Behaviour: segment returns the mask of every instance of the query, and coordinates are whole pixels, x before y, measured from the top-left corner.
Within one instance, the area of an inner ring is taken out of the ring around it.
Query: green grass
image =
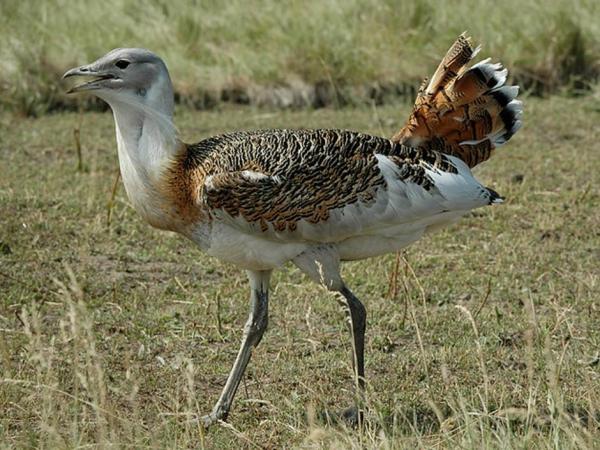
[[[208,412],[219,394],[236,353],[247,311],[248,286],[243,272],[204,255],[182,238],[153,230],[135,215],[119,185],[108,224],[107,207],[118,168],[110,113],[60,114],[30,120],[0,114],[0,379],[0,448],[150,447],[155,448],[485,448],[597,448],[600,441],[599,288],[600,208],[598,142],[600,138],[600,102],[598,97],[526,99],[526,126],[478,172],[478,177],[507,197],[505,205],[477,210],[457,224],[410,247],[397,262],[394,255],[344,265],[344,277],[368,309],[366,360],[368,383],[367,427],[361,431],[326,424],[319,419],[320,411],[345,408],[352,402],[349,336],[335,297],[308,281],[291,265],[274,273],[269,330],[255,352],[233,408],[228,426],[215,426],[205,434],[187,418]],[[247,108],[226,108],[210,112],[177,111],[177,123],[188,142],[227,130],[276,126],[343,127],[390,136],[406,116],[409,104],[294,112]],[[79,172],[73,129],[81,128],[82,168]]]
[[[285,106],[381,102],[407,91],[432,72],[447,49],[461,32],[468,30],[477,42],[484,45],[483,55],[503,61],[519,82],[537,93],[567,89],[577,93],[600,75],[600,3],[595,0],[501,1],[466,0],[457,2],[374,0],[317,0],[280,2],[275,0],[187,1],[146,0],[71,1],[63,0],[7,0],[0,3],[0,87],[3,91],[0,106],[29,115],[75,106],[75,100],[66,97],[58,80],[67,68],[93,61],[114,47],[140,46],[152,49],[163,57],[172,73],[176,89],[185,103],[202,108],[224,101]]]

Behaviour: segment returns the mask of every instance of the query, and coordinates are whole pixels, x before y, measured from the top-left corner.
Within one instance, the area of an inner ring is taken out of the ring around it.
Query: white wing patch
[[[243,170],[241,173],[242,177],[249,181],[257,181],[269,178],[273,180],[275,183],[279,184],[281,181],[278,176],[270,176],[266,174],[260,172],[249,170]]]
[[[211,190],[214,189],[214,185],[213,181],[214,177],[213,175],[210,175],[206,177],[204,181],[204,186],[207,190]]]

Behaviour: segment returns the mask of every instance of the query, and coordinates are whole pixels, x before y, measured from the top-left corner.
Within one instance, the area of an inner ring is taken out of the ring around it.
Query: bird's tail
[[[413,147],[426,147],[459,157],[470,167],[474,166],[488,159],[494,149],[508,141],[521,126],[522,104],[517,98],[518,86],[505,86],[507,71],[500,63],[492,63],[487,59],[468,68],[467,65],[479,51],[480,47],[473,49],[469,38],[464,32],[450,48],[429,82],[425,79],[419,91],[413,110],[407,123],[391,140]]]

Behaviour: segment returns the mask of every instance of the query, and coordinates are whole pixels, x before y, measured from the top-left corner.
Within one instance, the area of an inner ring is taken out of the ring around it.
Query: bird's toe
[[[205,427],[203,428],[208,428],[219,421],[219,419],[215,414],[211,413],[212,414],[205,415],[200,418],[200,423]]]

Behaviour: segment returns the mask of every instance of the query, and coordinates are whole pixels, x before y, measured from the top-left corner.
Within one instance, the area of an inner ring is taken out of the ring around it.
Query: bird
[[[230,132],[189,144],[181,140],[173,121],[174,92],[167,66],[159,56],[142,48],[116,48],[93,62],[67,71],[62,78],[76,77],[89,79],[71,88],[68,93],[90,92],[106,102],[113,111],[119,164],[126,193],[134,209],[154,228],[176,232],[192,241],[201,251],[246,271],[250,288],[250,309],[239,351],[220,395],[210,413],[198,419],[207,427],[228,417],[232,403],[254,349],[260,343],[268,323],[269,286],[271,273],[290,261],[312,280],[334,293],[345,308],[351,336],[352,363],[356,394],[353,404],[343,415],[354,423],[363,418],[365,381],[364,348],[367,310],[343,280],[340,269],[343,261],[359,260],[401,250],[427,234],[457,221],[472,209],[502,203],[503,199],[497,192],[476,180],[470,169],[490,158],[494,150],[507,142],[522,125],[522,102],[517,99],[519,87],[506,84],[507,69],[489,59],[471,64],[481,47],[474,48],[466,32],[453,43],[431,78],[423,81],[407,123],[391,138],[338,129],[271,129]]]

